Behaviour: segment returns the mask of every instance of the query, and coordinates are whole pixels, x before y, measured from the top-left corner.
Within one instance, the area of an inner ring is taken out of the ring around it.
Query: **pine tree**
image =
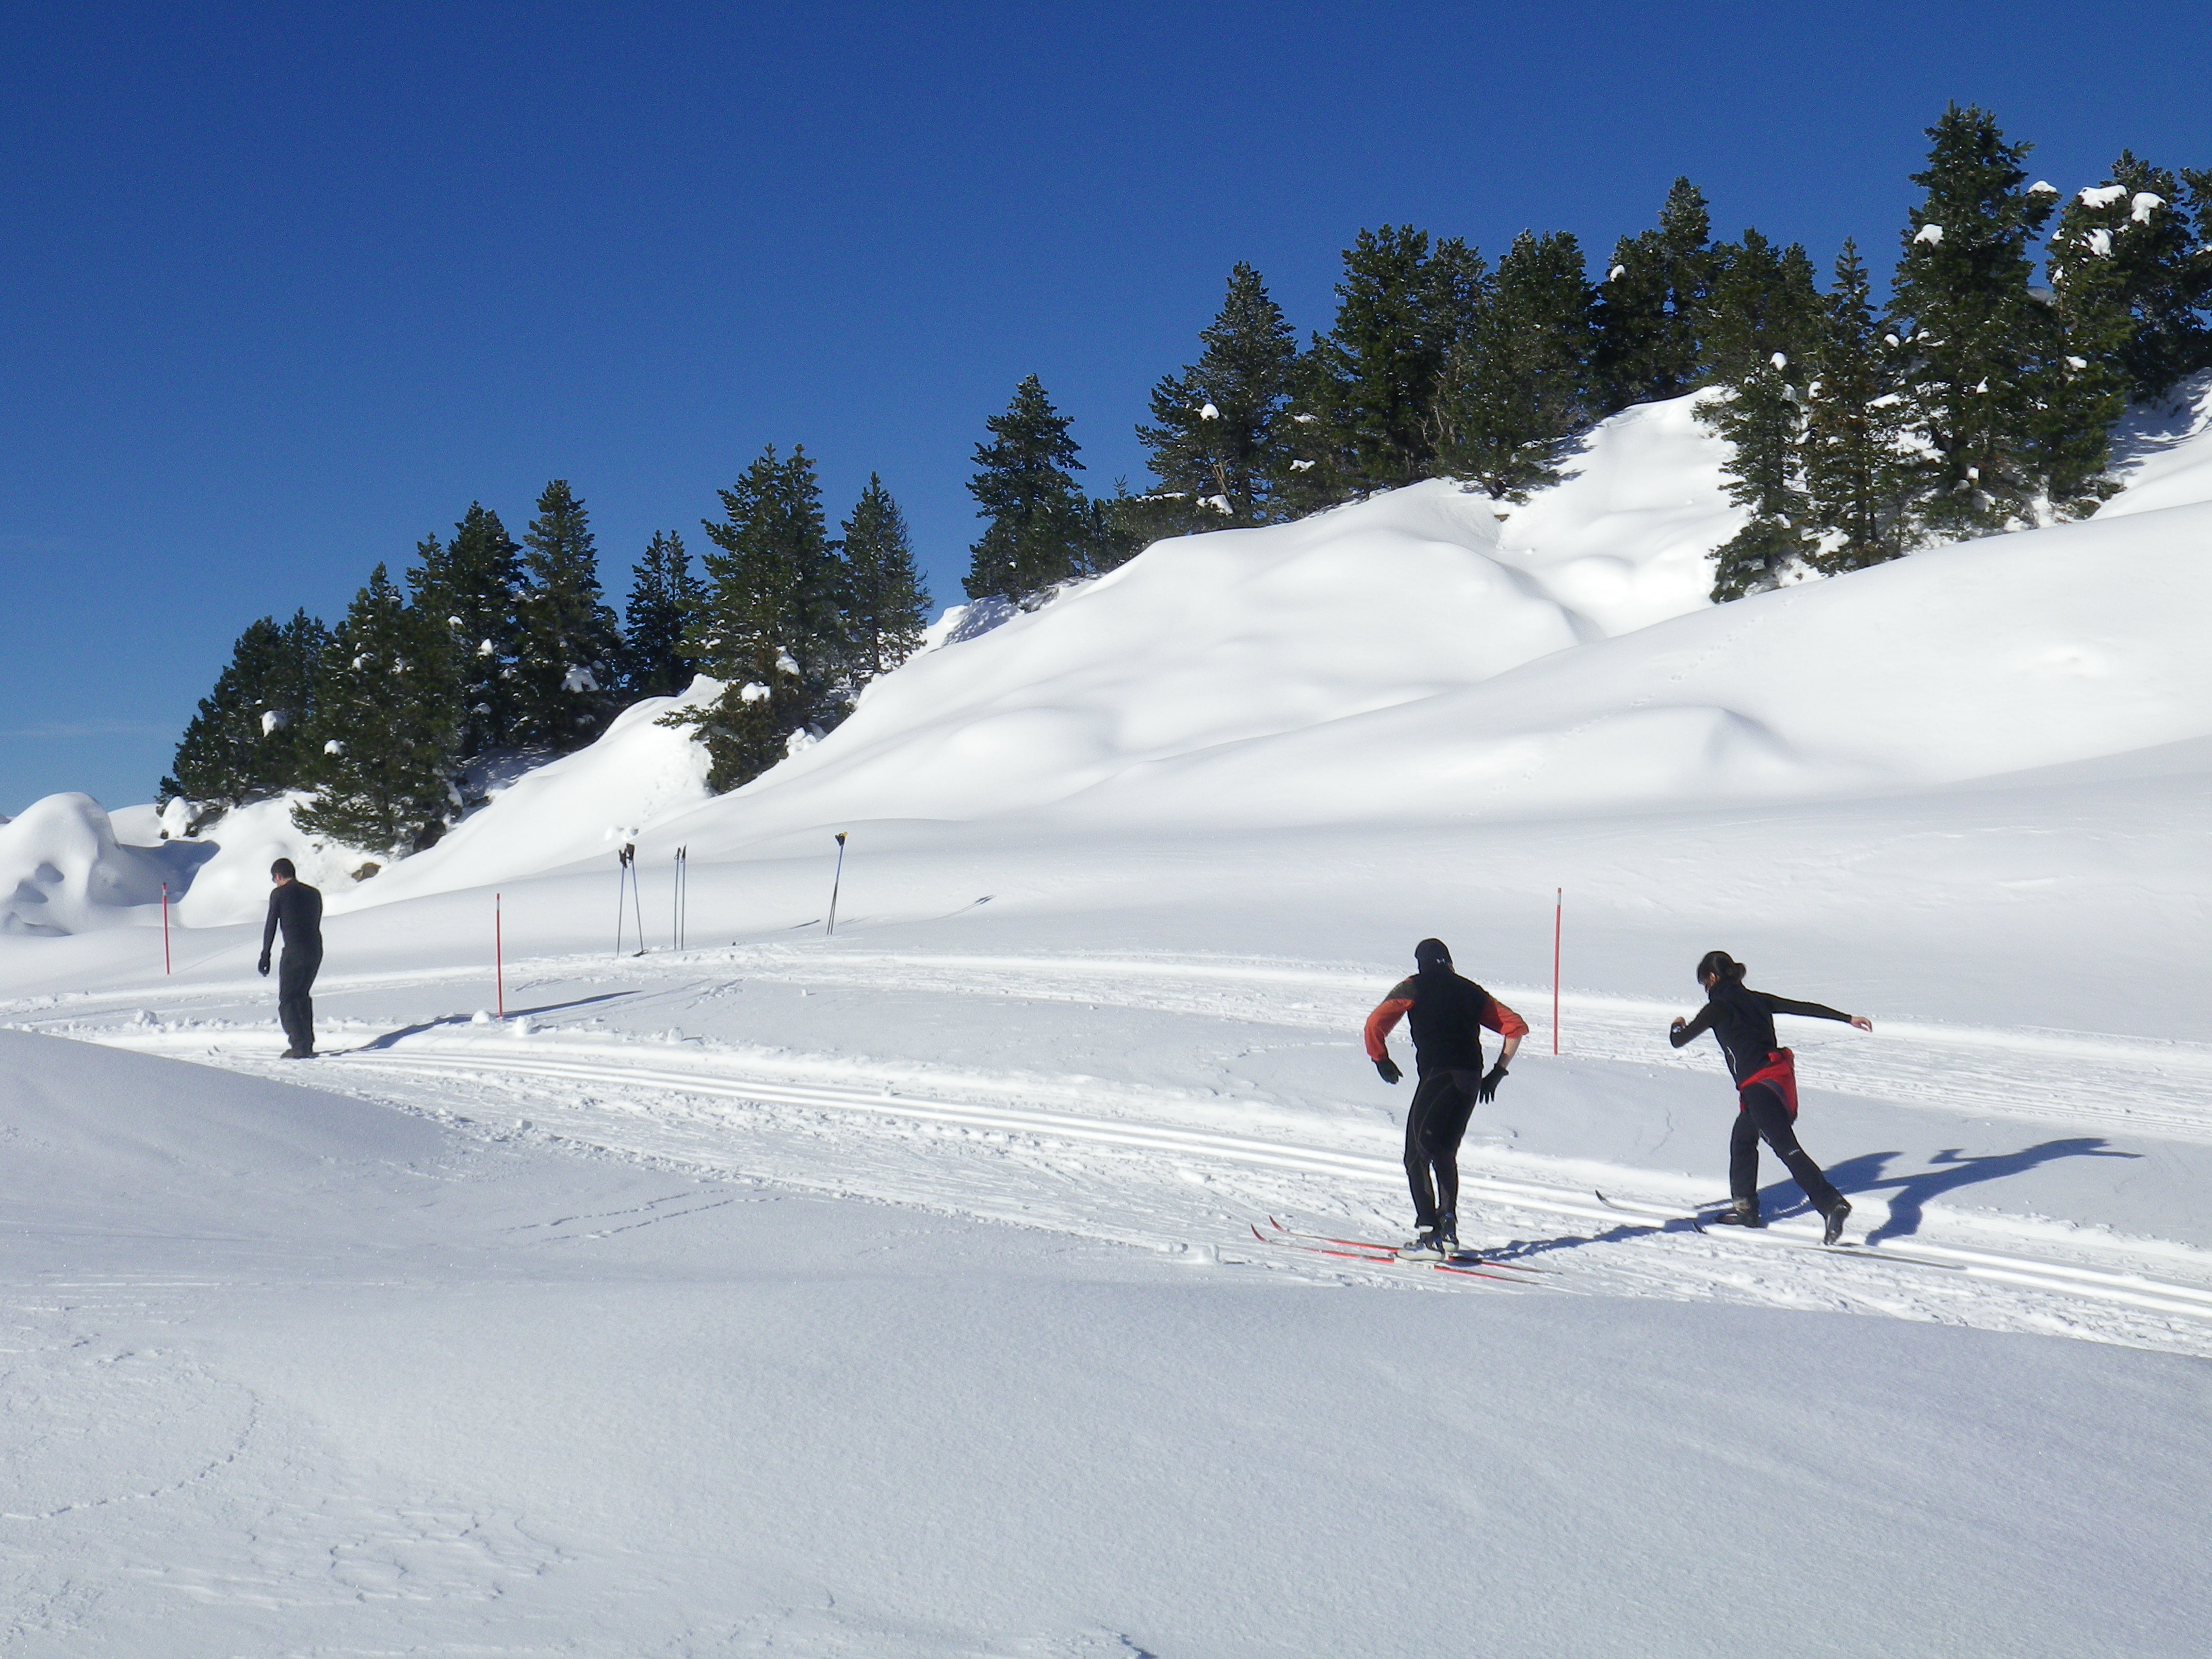
[[[1919,516],[1930,533],[1944,538],[1987,534],[2033,520],[2046,489],[2062,511],[2075,507],[2102,467],[2082,468],[2078,453],[2083,437],[2094,450],[2103,442],[2102,419],[2071,398],[2063,333],[2054,308],[2033,292],[2030,246],[2053,211],[2055,191],[2027,188],[2021,163],[2029,146],[2008,143],[1987,112],[1954,106],[1928,131],[1932,143],[1928,167],[1911,177],[1926,192],[1905,234],[1890,306],[1895,332],[1911,346],[1904,386],[1913,434],[1928,452],[1919,481]],[[2055,451],[2070,457],[2056,472],[2045,461]]]
[[[719,492],[726,514],[723,522],[702,521],[717,550],[705,556],[706,587],[684,645],[703,672],[723,682],[726,690],[711,706],[663,717],[670,724],[696,727],[710,754],[709,786],[723,792],[748,782],[836,723],[846,709],[841,693],[847,681],[847,649],[836,604],[844,577],[828,539],[814,465],[801,447],[781,460],[771,444],[731,489]]]
[[[1714,426],[1732,446],[1727,492],[1733,501],[1749,509],[1751,518],[1744,528],[1717,551],[1713,599],[1723,602],[1774,586],[1793,562],[1808,559],[1814,545],[1806,528],[1809,504],[1803,485],[1802,444],[1805,421],[1800,388],[1803,374],[1778,350],[1698,407],[1699,418]]]
[[[461,763],[459,699],[448,639],[441,638],[438,621],[407,604],[380,562],[356,596],[323,655],[309,744],[315,799],[295,815],[301,829],[355,846],[402,854],[434,842],[459,799],[453,785]]]
[[[537,501],[537,514],[525,532],[525,585],[520,608],[520,635],[516,667],[517,708],[513,741],[567,753],[594,740],[616,711],[622,641],[614,615],[603,600],[594,541],[585,506],[563,479],[550,482]]]
[[[1480,252],[1455,238],[1431,242],[1427,234],[1408,225],[1359,231],[1353,247],[1345,252],[1339,307],[1330,332],[1316,337],[1293,375],[1292,428],[1288,436],[1294,463],[1285,492],[1301,512],[1370,490],[1401,487],[1429,475],[1435,455],[1437,389],[1448,355],[1486,301],[1491,276]]]
[[[1524,230],[1500,261],[1486,301],[1479,305],[1447,356],[1435,397],[1436,470],[1479,483],[1493,498],[1522,499],[1528,489],[1557,478],[1555,459],[1560,441],[1585,424],[1590,413],[1593,297],[1577,240],[1564,232],[1538,236]]]
[[[964,587],[970,599],[999,595],[1020,604],[1091,569],[1096,521],[1072,472],[1081,468],[1079,447],[1066,434],[1071,420],[1057,414],[1036,374],[1020,382],[1006,413],[986,422],[994,441],[975,449],[977,471],[968,487],[989,522],[975,544]]]
[[[1747,228],[1741,244],[1717,244],[1710,250],[1710,285],[1702,315],[1699,360],[1705,380],[1730,386],[1759,372],[1778,350],[1793,362],[1809,361],[1819,349],[1823,331],[1823,311],[1809,258],[1800,244],[1778,250],[1754,228]]]
[[[1597,370],[1607,414],[1635,404],[1675,398],[1701,384],[1699,343],[1711,278],[1710,219],[1706,200],[1686,178],[1677,178],[1670,188],[1656,228],[1619,240],[1599,296]]]
[[[2092,377],[2100,391],[2117,389],[2127,397],[2148,401],[2163,398],[2182,378],[2212,362],[2212,330],[2203,312],[2212,302],[2212,254],[2202,247],[2190,222],[2188,192],[2181,179],[2123,151],[2104,184],[2081,191],[2066,204],[2047,246],[2048,274],[2066,331],[2069,354],[2086,362],[2075,378]]]
[[[1774,586],[1794,562],[1808,562],[1815,549],[1805,475],[1806,387],[1815,370],[1823,319],[1809,260],[1799,245],[1778,251],[1755,229],[1747,229],[1740,244],[1717,244],[1711,252],[1699,357],[1718,392],[1699,402],[1697,416],[1730,442],[1727,493],[1752,514],[1748,524],[1717,552],[1714,599],[1723,601]]]
[[[1191,529],[1259,525],[1279,517],[1276,500],[1287,461],[1278,438],[1297,350],[1295,335],[1255,269],[1241,261],[1231,271],[1223,307],[1201,334],[1200,362],[1158,381],[1150,398],[1153,425],[1136,428],[1163,490],[1206,506],[1188,518]]]
[[[436,623],[459,700],[460,748],[464,759],[511,744],[518,711],[517,662],[522,579],[519,545],[508,536],[496,514],[473,502],[448,544],[441,545],[434,533],[418,544],[418,563],[408,574],[416,606]]]
[[[633,698],[681,695],[699,669],[684,641],[703,594],[679,534],[656,532],[638,562],[626,610],[623,684],[627,694]]]
[[[301,611],[283,625],[267,617],[251,623],[234,645],[233,655],[180,739],[171,772],[159,785],[161,799],[180,797],[228,807],[278,794],[304,781],[307,733],[312,723],[319,661],[330,636],[321,623]]]
[[[843,624],[852,672],[862,682],[896,667],[921,646],[929,619],[930,599],[916,568],[904,516],[878,475],[872,473],[850,515],[842,523]]]
[[[1829,574],[1862,568],[1899,556],[1911,548],[1907,518],[1912,495],[1911,465],[1900,447],[1905,416],[1899,396],[1897,337],[1887,334],[1873,310],[1869,275],[1853,241],[1846,240],[1837,259],[1817,362],[1818,379],[1808,389],[1804,444],[1806,488],[1812,525],[1823,539],[1813,559],[1817,567]]]

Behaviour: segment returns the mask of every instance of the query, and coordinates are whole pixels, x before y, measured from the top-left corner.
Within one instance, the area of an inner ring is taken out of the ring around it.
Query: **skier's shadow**
[[[1922,1224],[1925,1202],[1958,1188],[2024,1172],[2059,1159],[2081,1157],[2135,1158],[2142,1155],[2111,1148],[2102,1137],[2080,1137],[2048,1141],[2013,1152],[1969,1156],[1955,1147],[1938,1152],[1929,1159],[1929,1170],[1886,1176],[1882,1172],[1890,1160],[1904,1156],[1895,1152],[1865,1154],[1827,1169],[1829,1179],[1847,1195],[1869,1192],[1888,1192],[1889,1218],[1865,1236],[1869,1243],[1914,1235]],[[1771,1214],[1804,1206],[1796,1184],[1785,1177],[1762,1193],[1762,1206]]]
[[[474,1024],[474,1014],[453,1014],[421,1022],[387,1032],[356,1046],[353,1053],[391,1048],[408,1037],[443,1028]],[[624,991],[597,994],[556,1003],[510,1011],[506,1018],[541,1015],[630,998],[641,994],[637,991]]]

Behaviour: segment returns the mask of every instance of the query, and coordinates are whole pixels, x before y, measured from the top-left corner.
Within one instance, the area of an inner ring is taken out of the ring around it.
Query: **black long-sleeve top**
[[[322,896],[319,890],[294,879],[276,886],[271,892],[262,945],[262,956],[267,957],[281,925],[286,951],[319,957],[324,950],[319,928],[323,908]]]
[[[1671,1045],[1680,1048],[1710,1029],[1723,1048],[1732,1078],[1739,1084],[1766,1065],[1769,1054],[1779,1047],[1771,1016],[1781,1013],[1849,1023],[1851,1016],[1820,1004],[1791,1000],[1735,984],[1722,982],[1709,988],[1707,1004],[1693,1020],[1669,1033]]]

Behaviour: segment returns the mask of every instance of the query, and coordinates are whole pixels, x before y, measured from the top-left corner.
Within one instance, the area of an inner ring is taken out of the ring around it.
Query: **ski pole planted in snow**
[[[628,898],[627,887],[635,853],[634,844],[627,843],[618,853],[617,929],[614,949],[615,957],[620,958],[624,921],[624,905]]]
[[[1563,918],[1563,888],[1555,890],[1554,979],[1553,1006],[1553,1051],[1555,1056],[1560,1053],[1559,1021],[1559,991],[1561,932]]]
[[[842,862],[847,838],[847,832],[836,832],[837,851],[836,870],[833,878],[833,891],[828,915],[826,933],[834,936],[838,895],[842,881]]]
[[[688,869],[688,848],[679,847],[675,851],[672,892],[672,948],[680,952],[684,947],[684,912],[686,908]]]
[[[504,1021],[503,978],[503,947],[501,908],[501,894],[495,893],[495,994],[498,1018]]]
[[[647,953],[641,909],[641,879],[636,866],[634,844],[628,848],[629,862],[630,890],[639,948],[632,954],[641,957]]]
[[[165,976],[171,975],[172,970],[168,909],[168,885],[164,882],[161,885],[161,908]]]

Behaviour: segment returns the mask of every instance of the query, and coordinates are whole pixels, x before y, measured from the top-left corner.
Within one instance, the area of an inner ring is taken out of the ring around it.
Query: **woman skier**
[[[1793,1052],[1778,1045],[1772,1018],[1776,1012],[1844,1022],[1862,1031],[1871,1031],[1871,1021],[1814,1003],[1795,1001],[1747,988],[1743,982],[1747,969],[1722,951],[1711,951],[1698,961],[1695,975],[1707,991],[1707,1004],[1693,1020],[1674,1018],[1668,1036],[1677,1049],[1710,1029],[1719,1042],[1739,1092],[1739,1115],[1730,1139],[1730,1206],[1714,1218],[1724,1224],[1763,1226],[1758,1200],[1758,1142],[1764,1138],[1826,1220],[1823,1243],[1836,1243],[1851,1207],[1796,1139],[1793,1125],[1798,1111]]]

